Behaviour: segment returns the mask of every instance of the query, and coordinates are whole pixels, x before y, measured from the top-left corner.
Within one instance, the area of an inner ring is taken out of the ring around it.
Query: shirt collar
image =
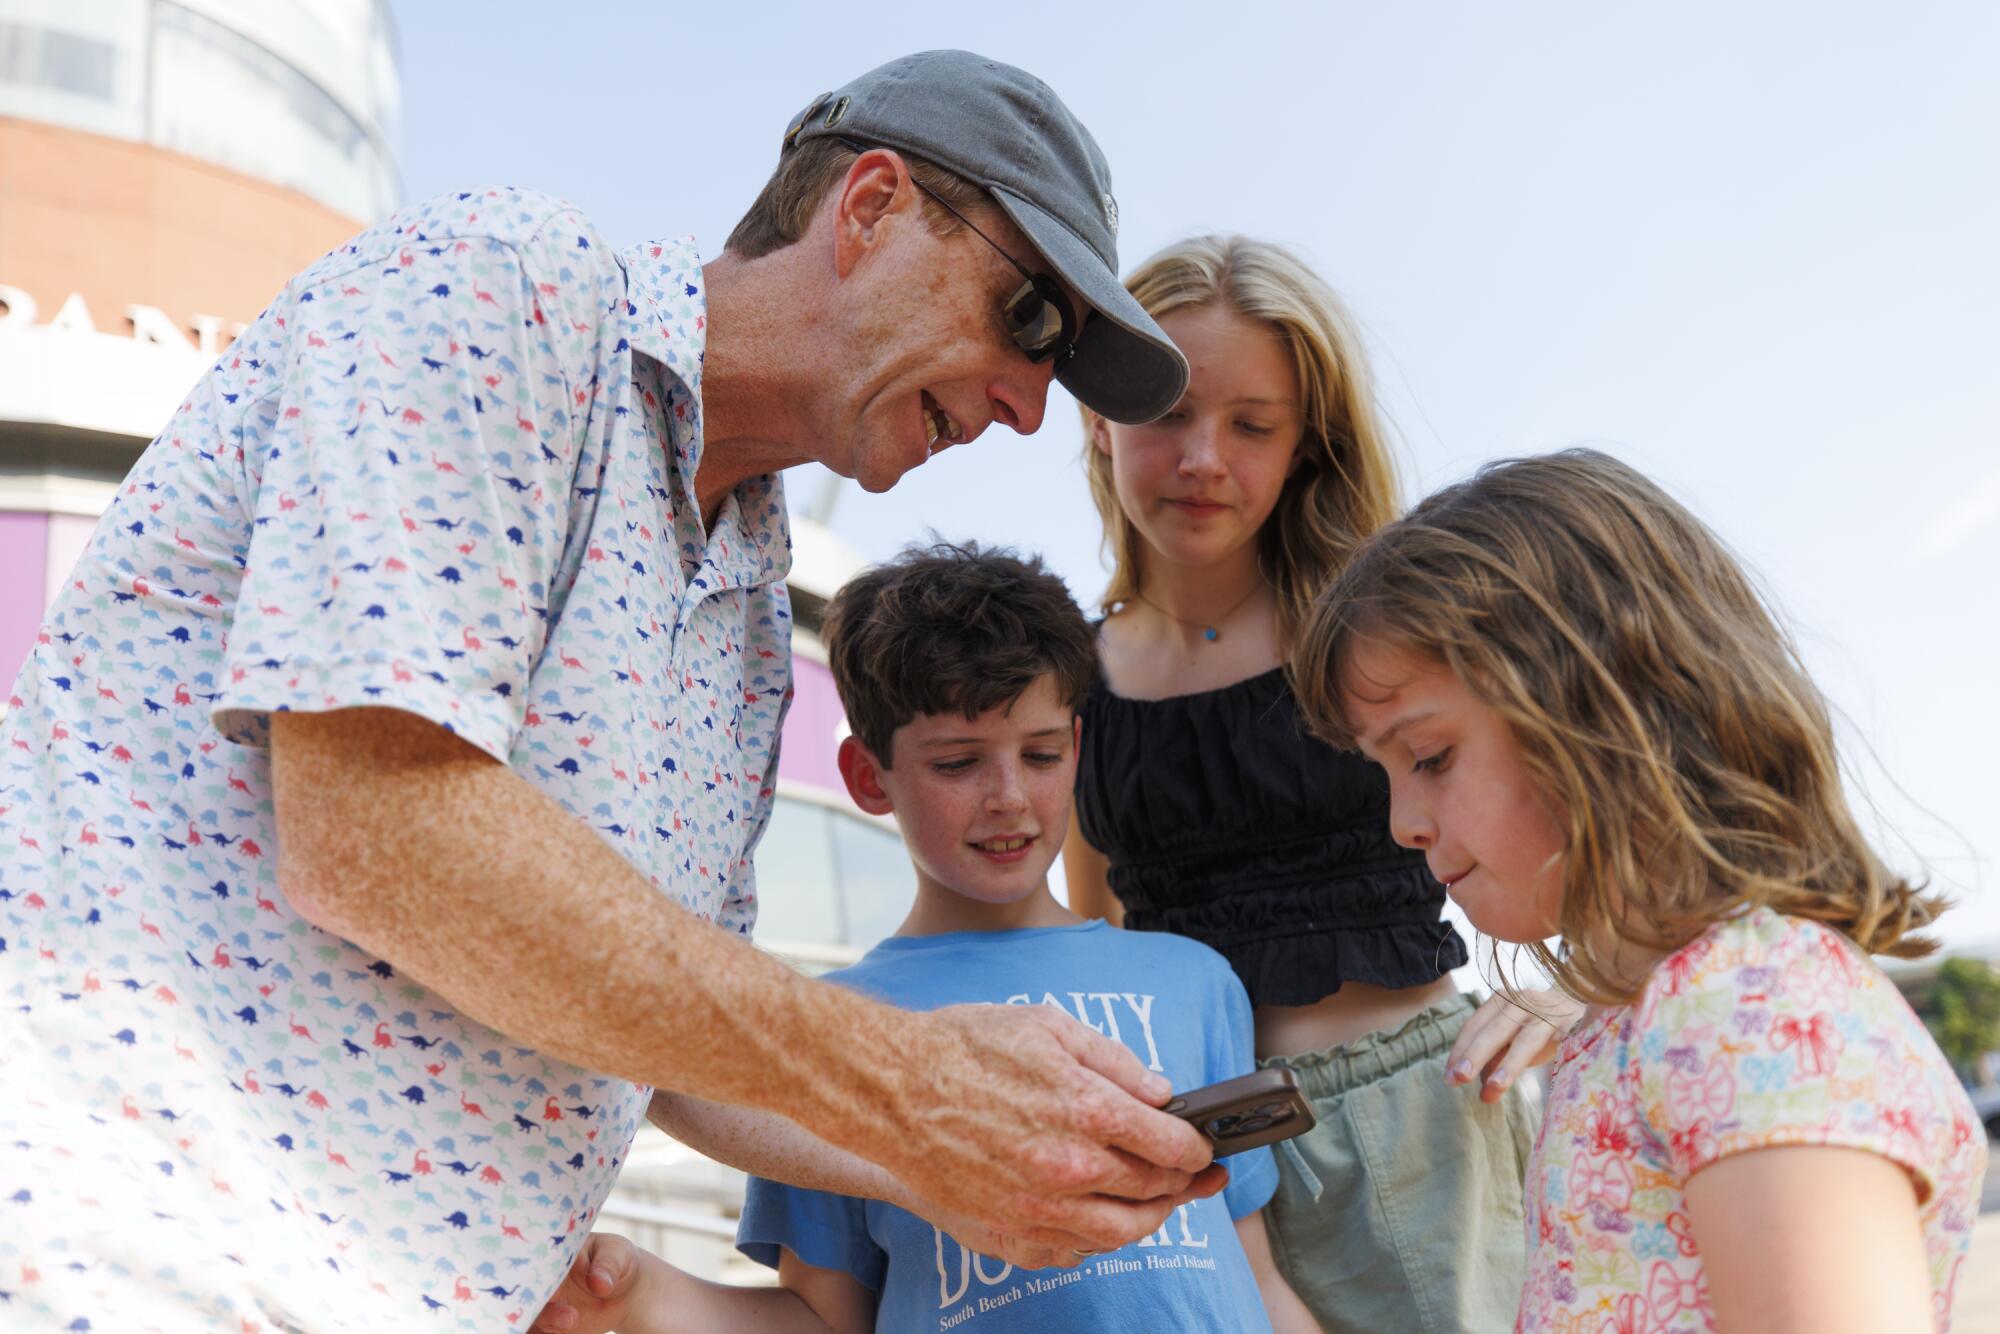
[[[703,447],[702,410],[702,374],[706,340],[706,287],[694,238],[686,237],[637,244],[617,256],[627,275],[626,339],[632,350],[649,357],[682,382],[687,391],[687,418],[667,422],[679,475],[691,501]],[[708,589],[783,582],[791,565],[791,547],[781,476],[772,474],[741,483],[718,515],[717,533],[708,534],[700,584]]]
[[[628,277],[625,310],[628,322],[626,340],[632,349],[651,358],[681,380],[689,392],[690,412],[699,414],[702,395],[702,372],[706,338],[706,288],[693,236],[642,243],[620,252],[618,258]],[[704,436],[697,421],[689,421],[686,430],[675,430],[676,461],[684,478],[692,479],[697,473]]]

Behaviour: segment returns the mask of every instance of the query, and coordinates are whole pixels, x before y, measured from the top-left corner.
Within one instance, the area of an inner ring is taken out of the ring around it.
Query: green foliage
[[[1945,1056],[1960,1070],[1971,1070],[1982,1054],[2000,1048],[2000,971],[1983,961],[1967,958],[1945,959],[1933,984],[1927,987],[1917,1010]]]

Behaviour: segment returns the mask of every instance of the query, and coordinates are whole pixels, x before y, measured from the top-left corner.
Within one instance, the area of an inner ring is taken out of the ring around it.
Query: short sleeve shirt
[[[1778,1145],[1842,1146],[1883,1156],[1907,1172],[1917,1192],[1938,1328],[1948,1328],[1951,1300],[1968,1252],[1985,1166],[1985,1137],[1962,1086],[1894,985],[1845,937],[1814,922],[1757,909],[1724,922],[1660,963],[1634,1006],[1610,1011],[1573,1033],[1561,1047],[1526,1185],[1529,1273],[1517,1329],[1707,1331],[1715,1327],[1701,1250],[1689,1220],[1684,1190],[1690,1177],[1723,1157]]]
[[[932,1225],[895,1206],[752,1179],[739,1229],[738,1249],[774,1268],[782,1248],[817,1267],[844,1271],[878,1295],[876,1329],[904,1334],[961,1330],[969,1334],[1039,1334],[1043,1331],[1144,1330],[1157,1334],[1251,1334],[1271,1328],[1233,1222],[1265,1206],[1277,1187],[1274,1157],[1267,1147],[1229,1157],[1231,1180],[1222,1195],[1183,1206],[1153,1235],[1068,1270],[1023,1271],[971,1251]],[[1074,926],[889,938],[852,967],[828,978],[902,1008],[925,1010],[961,1003],[1049,1005],[1126,1045],[1139,1060],[1184,1091],[1251,1072],[1255,1065],[1249,997],[1223,957],[1197,942],[1159,933],[1132,933],[1096,922]]]
[[[644,1110],[647,1090],[548,1059],[471,1020],[378,958],[306,924],[279,892],[267,738],[271,713],[385,706],[421,715],[494,756],[595,830],[664,895],[737,935],[755,920],[750,856],[770,810],[779,726],[789,696],[788,537],[778,479],[745,482],[706,527],[693,497],[702,448],[703,276],[690,241],[612,252],[573,207],[543,195],[489,188],[437,198],[389,219],[305,270],[222,357],[135,466],[52,609],[0,722],[0,1081],[0,1186],[30,1206],[0,1213],[0,1268],[36,1274],[15,1286],[15,1309],[103,1330],[263,1321],[374,1332],[420,1316],[439,1329],[526,1328],[586,1234]]]

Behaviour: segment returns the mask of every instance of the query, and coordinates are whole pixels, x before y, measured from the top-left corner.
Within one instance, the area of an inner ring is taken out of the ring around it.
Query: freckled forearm
[[[282,884],[305,916],[395,965],[473,1018],[555,1058],[638,1082],[723,1101],[782,1111],[857,1149],[872,1123],[866,1110],[887,1093],[866,1053],[894,1049],[903,1015],[836,988],[814,983],[669,902],[587,827],[507,769],[420,721],[399,716],[373,735],[331,730],[328,720],[284,720],[274,750]]]

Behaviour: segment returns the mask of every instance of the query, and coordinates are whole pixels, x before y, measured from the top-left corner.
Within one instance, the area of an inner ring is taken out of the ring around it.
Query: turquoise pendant
[[[1206,629],[1204,633],[1204,639],[1210,642],[1214,642],[1219,639],[1219,633],[1216,628],[1211,626]]]

